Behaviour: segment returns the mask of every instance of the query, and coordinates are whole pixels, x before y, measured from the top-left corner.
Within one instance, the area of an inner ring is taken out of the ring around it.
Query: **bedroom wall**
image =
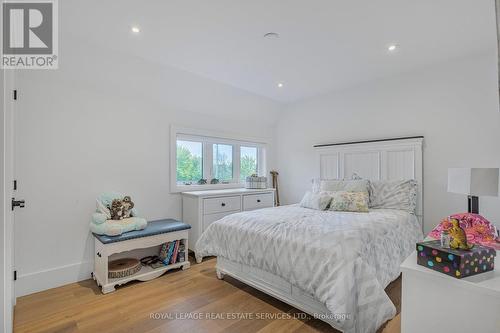
[[[425,135],[424,150],[424,228],[426,233],[444,217],[452,213],[467,211],[466,197],[458,194],[447,193],[447,168],[452,167],[500,167],[500,114],[498,105],[496,51],[492,50],[486,54],[471,58],[451,61],[402,75],[356,86],[345,90],[321,96],[288,106],[285,111],[286,116],[278,124],[275,136],[276,140],[277,164],[280,175],[281,196],[284,203],[299,202],[305,191],[310,188],[310,179],[318,176],[314,169],[315,155],[312,146],[319,143],[328,143],[419,135]],[[480,210],[483,215],[500,226],[500,199],[482,197],[480,201]]]
[[[26,200],[26,208],[16,211],[16,266],[19,278],[16,287],[18,296],[89,278],[93,263],[93,240],[88,230],[89,217],[95,208],[95,198],[100,192],[112,190],[130,194],[142,215],[150,220],[169,217],[181,218],[181,200],[179,194],[170,194],[169,173],[169,132],[171,124],[194,128],[207,129],[266,139],[269,143],[268,156],[273,157],[272,126],[276,120],[279,105],[271,100],[173,68],[162,68],[139,59],[125,56],[96,45],[89,45],[71,36],[62,36],[60,43],[60,68],[56,70],[20,71],[18,78],[19,99],[16,112],[16,175],[19,182],[19,197]]]

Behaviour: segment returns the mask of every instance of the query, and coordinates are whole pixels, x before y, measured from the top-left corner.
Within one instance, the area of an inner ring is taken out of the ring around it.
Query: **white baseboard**
[[[18,274],[17,281],[15,281],[15,287],[16,297],[19,297],[45,290],[84,280],[91,278],[91,273],[93,269],[93,262],[88,261],[88,262],[75,263],[37,272],[22,274]]]

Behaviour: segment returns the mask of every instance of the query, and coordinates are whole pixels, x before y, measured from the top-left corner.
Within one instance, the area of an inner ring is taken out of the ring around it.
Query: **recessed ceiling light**
[[[280,37],[280,35],[278,33],[274,32],[269,32],[265,34],[264,33],[264,38],[272,39],[276,39]]]
[[[390,44],[387,48],[389,52],[394,52],[398,50],[399,49],[399,45],[397,44]]]
[[[276,85],[280,88],[284,87],[283,86],[283,83],[279,83]]]
[[[132,32],[134,33],[138,33],[140,32],[140,28],[136,26],[133,26],[131,29]]]

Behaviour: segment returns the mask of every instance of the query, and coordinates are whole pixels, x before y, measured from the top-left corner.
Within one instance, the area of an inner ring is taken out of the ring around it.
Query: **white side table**
[[[488,272],[461,279],[457,279],[424,267],[417,264],[416,251],[401,264],[402,274],[402,294],[401,333],[448,333],[471,332],[484,333],[490,333],[500,332],[500,281],[499,256],[496,257],[497,262],[493,271]]]

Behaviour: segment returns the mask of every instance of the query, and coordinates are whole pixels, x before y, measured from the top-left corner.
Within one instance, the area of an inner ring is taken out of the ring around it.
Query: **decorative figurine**
[[[460,227],[459,222],[457,219],[451,218],[450,221],[452,223],[452,227],[449,230],[452,239],[450,243],[450,247],[453,249],[469,250],[473,248],[474,245],[470,244],[467,243],[467,239],[465,231]]]
[[[211,179],[210,184],[219,184],[219,180],[220,179],[215,178]]]
[[[196,183],[199,185],[203,185],[207,184],[207,180],[202,178],[203,179],[201,179]]]

